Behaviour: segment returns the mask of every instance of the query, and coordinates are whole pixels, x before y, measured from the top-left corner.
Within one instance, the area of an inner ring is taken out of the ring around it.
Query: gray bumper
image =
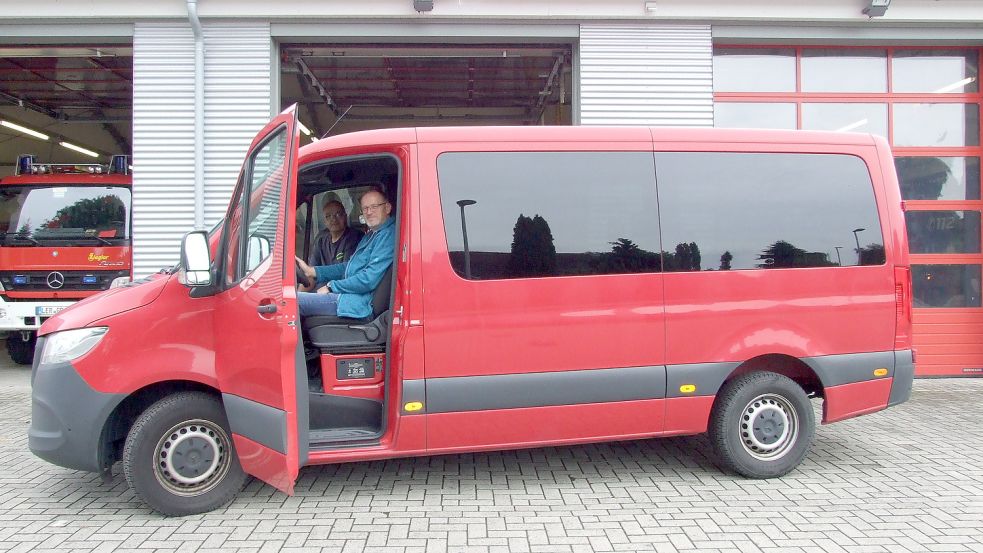
[[[107,419],[114,409],[126,396],[119,394],[106,394],[93,390],[80,376],[70,363],[39,366],[40,355],[43,349],[43,338],[38,339],[32,375],[32,417],[28,435],[29,448],[37,456],[53,464],[72,469],[95,472],[102,471],[106,456],[102,433]]]
[[[895,368],[893,378],[893,382],[889,399],[888,406],[892,406],[905,402],[910,398],[915,369],[913,359],[913,354],[911,350],[903,350],[899,351],[895,351]]]

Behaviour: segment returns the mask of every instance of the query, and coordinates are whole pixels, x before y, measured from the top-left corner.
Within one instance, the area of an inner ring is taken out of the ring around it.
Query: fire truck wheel
[[[31,339],[27,341],[23,340],[20,332],[14,332],[7,337],[6,342],[8,354],[15,363],[23,365],[31,365],[33,361],[36,339],[33,334]]]
[[[815,426],[813,406],[801,387],[789,378],[772,372],[753,372],[739,377],[727,383],[720,391],[711,413],[709,432],[710,441],[720,462],[724,467],[745,477],[762,479],[781,476],[793,470],[803,459],[811,446]]]
[[[170,516],[181,516],[206,512],[222,506],[231,501],[242,488],[247,478],[241,467],[235,452],[223,406],[216,397],[202,392],[181,392],[166,397],[153,404],[138,417],[126,439],[122,457],[123,469],[128,484],[143,501],[158,512]]]

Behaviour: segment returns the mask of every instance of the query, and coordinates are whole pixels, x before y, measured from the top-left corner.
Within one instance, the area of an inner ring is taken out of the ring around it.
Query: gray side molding
[[[425,408],[419,411],[407,412],[401,408],[401,415],[417,415],[426,413],[428,411],[426,401],[426,379],[418,379],[416,380],[405,380],[402,384],[402,402],[404,406],[408,403],[413,402],[421,402]]]
[[[479,376],[436,378],[426,380],[426,413],[438,413],[612,402],[664,398],[666,394],[666,366],[648,366],[640,367]]]
[[[828,387],[870,380],[874,378],[873,371],[879,368],[886,368],[888,372],[887,376],[893,376],[895,369],[895,351],[887,351],[821,356],[801,359],[814,370],[824,387]]]
[[[897,405],[906,401],[910,398],[915,369],[912,350],[900,350],[895,352],[895,358],[894,377],[888,403],[889,406]]]
[[[737,362],[719,362],[715,363],[706,363],[671,365],[667,367],[667,397],[713,396],[717,393],[725,380],[741,363]],[[693,385],[697,388],[691,393],[684,393],[680,391],[680,385]]]
[[[222,398],[232,432],[245,437],[280,453],[286,454],[286,438],[287,432],[285,411],[251,400],[223,392]]]

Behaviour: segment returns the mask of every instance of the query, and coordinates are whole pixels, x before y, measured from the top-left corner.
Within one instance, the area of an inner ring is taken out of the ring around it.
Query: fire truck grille
[[[15,292],[25,292],[36,291],[41,292],[64,291],[98,291],[108,289],[114,278],[131,275],[128,270],[118,271],[0,271],[0,282],[5,290]]]

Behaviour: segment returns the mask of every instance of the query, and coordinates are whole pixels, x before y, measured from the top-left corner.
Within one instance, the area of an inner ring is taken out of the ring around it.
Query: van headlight
[[[108,332],[108,327],[94,327],[56,332],[45,337],[44,346],[40,362],[42,364],[51,364],[68,362],[78,358],[87,353],[97,345]]]
[[[122,277],[118,277],[113,280],[110,285],[108,289],[112,289],[125,286],[131,282],[131,277],[127,276]]]

